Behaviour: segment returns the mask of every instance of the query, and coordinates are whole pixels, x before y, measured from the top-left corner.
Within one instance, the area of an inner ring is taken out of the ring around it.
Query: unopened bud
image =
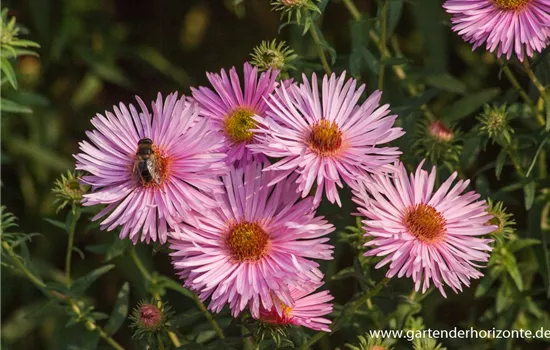
[[[493,141],[503,146],[509,145],[511,142],[511,135],[514,131],[509,124],[509,118],[506,105],[498,107],[490,106],[486,105],[482,114],[477,118],[481,123],[481,132],[489,136]]]
[[[440,141],[444,142],[448,142],[454,139],[454,135],[451,129],[446,126],[443,122],[438,120],[429,124],[428,129],[429,132],[432,137]]]
[[[163,319],[163,315],[161,310],[157,306],[150,304],[141,304],[138,309],[138,316],[136,320],[137,325],[144,329],[152,331],[157,329],[162,326]]]
[[[283,72],[296,68],[289,63],[298,57],[297,56],[292,49],[286,46],[284,40],[278,43],[274,40],[270,42],[264,41],[258,46],[254,48],[254,51],[251,55],[253,59],[252,59],[251,63],[259,68],[259,70],[263,71],[271,69],[275,69]]]
[[[55,181],[54,187],[52,191],[56,196],[55,204],[58,204],[57,212],[68,205],[76,205],[80,204],[84,194],[88,191],[89,187],[88,185],[85,185],[80,182],[80,174],[68,171],[66,177],[63,173],[60,178]]]

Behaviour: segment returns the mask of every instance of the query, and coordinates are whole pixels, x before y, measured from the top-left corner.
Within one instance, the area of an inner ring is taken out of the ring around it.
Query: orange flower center
[[[226,245],[233,258],[237,261],[241,262],[250,261],[259,261],[265,254],[269,244],[269,235],[256,223],[252,223],[245,221],[241,222],[232,226],[231,226],[228,234],[225,240]]]
[[[505,10],[517,10],[521,8],[530,2],[532,0],[492,0],[493,3],[498,7]]]
[[[224,129],[225,133],[230,140],[236,143],[247,142],[245,143],[250,143],[253,138],[253,133],[249,130],[256,126],[256,122],[252,118],[255,114],[255,112],[249,109],[240,107],[228,114],[224,120]]]
[[[427,243],[435,243],[439,241],[444,237],[446,221],[442,215],[434,207],[422,203],[408,208],[406,211],[404,219],[404,223],[410,234],[411,234],[421,241]]]
[[[342,145],[342,132],[335,121],[331,122],[325,119],[321,119],[312,126],[310,133],[307,138],[306,142],[310,148],[312,150],[318,154],[323,156],[332,154],[339,150]]]
[[[369,349],[372,350],[387,350],[386,347],[380,345],[376,345],[371,348]]]

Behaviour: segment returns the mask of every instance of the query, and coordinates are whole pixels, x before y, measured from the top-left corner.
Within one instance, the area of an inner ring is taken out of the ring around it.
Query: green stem
[[[72,210],[72,218],[71,223],[68,234],[68,242],[65,263],[65,274],[66,284],[69,288],[71,281],[71,262],[75,231],[77,222],[80,216],[80,209],[77,205],[73,205]]]
[[[169,331],[168,334],[174,346],[177,348],[181,347],[181,343],[175,333],[171,331]]]
[[[370,300],[373,296],[377,295],[384,286],[388,283],[390,279],[386,277],[376,285],[360,298],[345,308],[345,313],[349,315],[353,314],[359,307]],[[318,332],[312,337],[303,345],[299,348],[302,350],[307,350],[313,345],[325,336],[328,332]],[[334,322],[332,329],[332,334],[339,330],[340,326]]]
[[[8,243],[4,241],[1,245],[16,266],[20,270],[37,288],[42,289],[46,288],[46,284],[32,273],[21,261],[15,253],[12,248]]]
[[[160,350],[164,350],[165,349],[163,340],[162,339],[160,334],[157,334],[158,349]]]
[[[225,337],[222,330],[219,326],[217,322],[203,304],[195,293],[193,293],[194,300],[197,305],[211,324],[220,339],[225,339]],[[137,254],[134,247],[130,251],[130,255],[135,264],[145,279],[150,282],[152,279],[151,275],[144,266],[141,260]],[[182,287],[181,290],[174,289],[182,294],[182,295],[187,296],[186,294],[187,290]],[[153,296],[160,301],[160,295]],[[179,342],[179,341],[176,336],[176,341]],[[174,339],[171,340],[174,342]]]
[[[46,286],[46,284],[31,272],[26,267],[20,260],[13,250],[13,249],[6,241],[2,242],[2,246],[17,268],[39,289],[44,290]],[[91,323],[93,329],[97,329],[101,337],[115,349],[120,350],[124,350],[124,348],[117,343],[114,339],[105,333],[103,329],[94,323]],[[58,293],[59,292],[45,291],[53,297],[61,300],[66,302],[70,305],[72,310],[78,313],[80,312],[80,309],[76,303],[72,300],[63,295]]]
[[[350,0],[342,0],[342,2],[347,8],[350,13],[354,19],[354,20],[358,21],[361,19],[361,15],[354,3]]]
[[[130,255],[135,264],[145,279],[150,282],[152,279],[151,275],[147,270],[138,256],[134,246],[130,251]]]
[[[542,97],[545,95],[545,89],[536,76],[533,71],[528,60],[526,58],[523,62],[523,65],[527,74],[535,86],[539,91]]]
[[[103,329],[98,327],[100,337],[103,339],[116,350],[124,350],[124,348],[110,336],[106,334],[104,330]]]
[[[523,89],[519,83],[517,79],[509,67],[509,66],[506,65],[502,59],[499,59],[499,62],[501,65],[505,74],[510,82],[514,88],[520,95],[524,101],[528,104],[532,106],[534,106],[534,102],[533,101]]]
[[[315,42],[320,60],[323,67],[326,73],[326,74],[331,75],[332,71],[329,65],[323,48],[321,45],[320,37],[319,36],[316,29],[316,26],[312,24],[310,27],[310,32],[314,42]]]
[[[220,339],[225,339],[225,337],[222,330],[212,315],[206,308],[195,293],[193,293],[195,303],[203,313],[214,329]]]
[[[381,12],[381,24],[380,22],[381,30],[380,49],[381,59],[379,76],[378,85],[378,89],[382,91],[383,89],[384,80],[385,66],[382,62],[386,57],[386,53],[387,49],[386,47],[387,35],[387,1],[384,1]]]

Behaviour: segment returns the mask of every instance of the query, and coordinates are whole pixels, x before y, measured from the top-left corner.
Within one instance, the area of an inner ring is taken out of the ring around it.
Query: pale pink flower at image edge
[[[191,88],[194,97],[201,107],[201,114],[212,121],[213,127],[224,136],[224,151],[228,156],[226,160],[229,165],[237,161],[266,160],[265,156],[258,154],[254,156],[246,147],[247,144],[256,142],[253,133],[242,129],[248,124],[253,125],[252,115],[263,115],[268,108],[264,98],[272,92],[276,85],[277,70],[271,70],[258,74],[258,68],[252,66],[246,61],[243,68],[243,74],[244,90],[235,67],[230,68],[228,76],[225,70],[221,70],[220,74],[214,73],[206,73],[213,90],[207,87]]]
[[[550,1],[546,0],[447,0],[443,6],[452,16],[452,29],[464,38],[464,40],[473,44],[473,50],[485,43],[488,51],[492,52],[497,50],[497,56],[505,55],[509,60],[514,52],[519,60],[523,62],[525,54],[531,58],[535,51],[540,52],[547,46],[550,36]]]
[[[179,235],[170,241],[172,262],[186,287],[198,293],[202,301],[210,297],[209,309],[218,313],[228,302],[234,317],[238,315],[247,305],[254,317],[258,318],[260,306],[270,310],[277,299],[289,307],[295,306],[289,288],[294,287],[300,289],[324,276],[318,269],[318,263],[309,259],[332,259],[332,246],[328,244],[328,235],[335,227],[322,218],[316,216],[312,198],[300,199],[296,190],[295,175],[272,186],[267,186],[273,178],[273,173],[262,172],[262,164],[253,162],[242,168],[232,168],[230,174],[223,177],[226,193],[214,195],[218,208],[201,214],[201,226],[181,225]]]
[[[401,128],[392,127],[398,115],[389,115],[389,105],[379,106],[381,92],[377,91],[370,95],[362,105],[356,105],[365,88],[365,84],[356,89],[356,79],[350,79],[345,83],[345,71],[338,79],[334,74],[323,78],[321,92],[318,87],[317,76],[313,73],[311,83],[303,74],[303,84],[280,85],[269,98],[267,116],[254,116],[259,125],[255,131],[258,142],[247,146],[254,152],[263,153],[269,156],[281,159],[264,170],[277,173],[272,183],[282,180],[295,171],[300,174],[298,191],[302,192],[302,197],[307,196],[316,182],[315,203],[320,203],[324,191],[330,203],[337,202],[341,207],[341,202],[336,186],[343,187],[341,178],[348,184],[361,178],[370,172],[380,172],[385,166],[395,161],[401,153],[397,147],[379,147],[379,145],[395,140],[404,134]]]
[[[451,186],[457,176],[456,172],[449,178],[434,192],[436,173],[435,166],[429,175],[427,171],[421,169],[422,162],[414,174],[410,173],[410,179],[402,163],[396,162],[396,174],[384,176],[374,175],[367,181],[354,186],[354,201],[359,205],[358,210],[367,219],[363,221],[368,240],[365,246],[371,247],[364,256],[380,256],[385,257],[374,267],[379,268],[390,263],[386,276],[390,278],[396,276],[412,277],[417,291],[423,281],[422,292],[426,291],[432,281],[435,287],[445,296],[444,285],[448,286],[456,293],[462,290],[462,284],[469,286],[469,280],[484,276],[475,268],[483,267],[475,262],[487,262],[492,248],[488,245],[493,239],[480,237],[493,231],[497,228],[487,223],[493,217],[487,211],[487,203],[477,200],[480,196],[473,191],[462,194],[470,180],[461,180]]]
[[[92,220],[104,218],[100,225],[102,229],[112,230],[118,226],[122,226],[120,238],[129,237],[135,244],[141,235],[141,241],[155,241],[166,242],[169,230],[183,220],[194,220],[193,211],[203,211],[216,204],[206,193],[222,185],[217,177],[226,173],[225,154],[221,153],[222,141],[217,134],[209,130],[208,121],[199,117],[197,104],[187,101],[184,95],[179,100],[176,93],[172,93],[163,101],[161,94],[152,105],[152,115],[148,110],[144,102],[137,96],[140,112],[132,105],[127,106],[121,103],[118,107],[114,106],[114,113],[107,111],[105,116],[98,114],[91,121],[95,129],[86,133],[90,141],[79,142],[81,152],[73,156],[77,159],[76,169],[85,171],[91,174],[82,177],[82,182],[93,186],[91,193],[84,195],[83,205],[88,206],[106,204],[106,208],[100,211]],[[144,184],[133,171],[138,142],[142,138],[150,138],[153,142],[155,153],[162,164],[161,183]]]
[[[279,325],[286,325],[303,326],[315,330],[329,332],[331,331],[329,327],[331,321],[323,317],[331,313],[333,309],[333,305],[329,303],[333,299],[328,290],[312,293],[324,283],[312,281],[305,289],[290,288],[290,293],[294,303],[293,307],[285,307],[281,309],[281,305],[276,303],[271,309],[260,308],[260,313],[259,320],[270,324]]]

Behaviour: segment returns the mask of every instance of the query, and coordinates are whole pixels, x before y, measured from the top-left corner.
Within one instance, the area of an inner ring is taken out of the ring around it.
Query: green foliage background
[[[436,291],[425,298],[412,294],[411,280],[392,280],[380,296],[373,299],[375,309],[347,317],[341,330],[320,340],[316,346],[324,350],[355,342],[356,336],[374,328],[402,328],[415,321],[408,316],[422,317],[426,328],[447,329],[454,327],[550,329],[549,300],[550,253],[548,223],[550,180],[548,173],[549,131],[535,122],[534,110],[522,102],[493,55],[480,49],[474,52],[452,30],[439,0],[387,1],[388,56],[381,55],[368,31],[379,34],[381,6],[372,0],[356,1],[364,19],[354,21],[343,3],[322,1],[326,8],[316,24],[334,72],[346,71],[366,83],[370,93],[377,88],[381,67],[385,66],[383,101],[390,103],[408,134],[396,143],[404,150],[403,160],[412,169],[425,156],[437,165],[442,179],[455,169],[484,197],[503,202],[516,221],[515,231],[502,239],[486,273],[488,277],[457,295],[444,299]],[[90,118],[120,102],[132,103],[136,94],[150,102],[160,90],[164,95],[175,90],[188,94],[190,86],[207,85],[205,72],[237,66],[250,59],[251,50],[263,40],[283,39],[300,57],[290,75],[299,81],[301,73],[322,72],[314,42],[298,25],[284,26],[267,1],[251,0],[240,2],[212,0],[107,1],[83,0],[26,0],[2,2],[23,27],[23,37],[40,43],[39,57],[21,56],[13,63],[19,83],[17,92],[3,81],[2,96],[25,108],[2,112],[2,204],[19,218],[20,231],[41,233],[24,246],[30,253],[29,268],[45,280],[63,284],[67,236],[64,223],[68,208],[57,214],[51,190],[55,179],[75,165],[72,156],[91,125]],[[110,262],[115,265],[88,288],[84,302],[109,316],[121,289],[128,288],[130,309],[150,294],[153,285],[178,315],[179,331],[188,342],[207,344],[217,336],[191,297],[184,297],[174,284],[158,275],[175,279],[165,247],[137,245],[136,250],[147,271],[155,271],[152,284],[144,280],[127,244],[119,242],[115,232],[101,232],[85,210],[76,228],[73,276],[80,277]],[[81,323],[66,328],[70,313],[52,303],[31,284],[3,264],[2,269],[2,346],[6,349],[58,349],[108,347],[93,333]],[[359,258],[358,231],[345,228],[357,225],[349,213],[355,211],[347,191],[342,209],[324,202],[320,210],[345,234],[332,235],[332,243],[337,246],[335,260],[323,265],[328,287],[336,298],[335,319],[349,300],[382,279],[384,271],[373,271],[371,260]],[[512,145],[493,144],[480,130],[477,118],[486,103],[509,105],[514,132]],[[458,132],[458,141],[437,152],[418,140],[426,136],[418,128],[426,119],[426,103],[431,118],[441,120]],[[518,340],[442,340],[449,349],[548,349],[550,342]],[[546,51],[532,63],[542,85],[550,85],[550,58]],[[537,101],[538,93],[520,66],[511,62],[510,67],[531,98]],[[141,348],[132,338],[127,319],[113,337],[126,348]],[[241,330],[225,311],[215,319],[232,337],[239,337]],[[399,67],[407,74],[403,80],[399,76]],[[398,348],[411,348],[405,340]]]

